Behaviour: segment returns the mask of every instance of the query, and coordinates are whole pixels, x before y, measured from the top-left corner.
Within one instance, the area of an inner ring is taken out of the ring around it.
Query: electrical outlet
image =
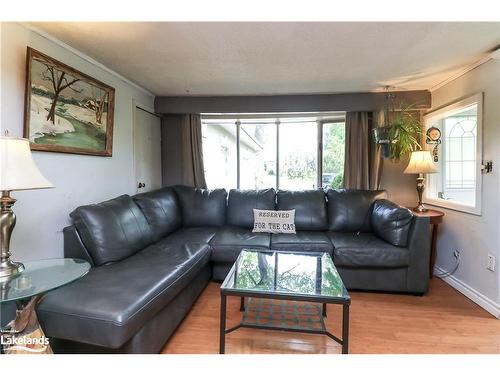
[[[455,250],[453,253],[454,258],[458,259],[460,255],[460,250]]]
[[[492,254],[488,254],[487,267],[487,269],[493,272],[495,271],[496,259]]]

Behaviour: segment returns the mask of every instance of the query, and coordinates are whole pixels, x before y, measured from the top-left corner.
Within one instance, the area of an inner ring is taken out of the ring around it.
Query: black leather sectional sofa
[[[56,352],[97,352],[154,353],[160,350],[210,280],[223,280],[242,248],[296,251],[325,251],[331,254],[347,288],[420,294],[427,292],[430,248],[429,220],[415,216],[410,211],[387,200],[385,191],[330,190],[290,191],[261,190],[257,191],[231,190],[228,195],[224,189],[205,190],[182,186],[175,186],[133,196],[124,195],[102,203],[79,207],[70,214],[74,224],[64,229],[65,256],[85,259],[93,265],[89,274],[74,283],[49,293],[38,307],[37,312],[42,327]],[[253,233],[253,209],[295,209],[296,234]]]

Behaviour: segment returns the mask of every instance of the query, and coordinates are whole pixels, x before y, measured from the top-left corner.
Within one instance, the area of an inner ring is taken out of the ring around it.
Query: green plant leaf
[[[422,126],[419,120],[412,112],[412,106],[403,106],[400,111],[392,111],[393,117],[390,125],[389,134],[389,138],[391,142],[391,149],[390,158],[396,161],[398,161],[408,156],[411,152],[421,150],[421,146],[419,140],[422,133]]]

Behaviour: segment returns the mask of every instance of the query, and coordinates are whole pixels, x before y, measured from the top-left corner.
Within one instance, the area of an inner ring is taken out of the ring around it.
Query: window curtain
[[[163,186],[170,186],[179,184],[203,188],[207,188],[204,173],[202,149],[201,118],[196,114],[167,114],[162,117],[162,180]]]
[[[200,188],[207,188],[204,171],[202,141],[201,120],[201,116],[197,114],[188,114],[182,116],[181,124],[182,142],[183,176],[183,184]]]
[[[380,124],[383,124],[383,112],[346,112],[345,135],[345,153],[344,176],[344,188],[351,189],[376,190],[380,188],[382,168],[382,160],[379,147],[373,142],[372,129]]]

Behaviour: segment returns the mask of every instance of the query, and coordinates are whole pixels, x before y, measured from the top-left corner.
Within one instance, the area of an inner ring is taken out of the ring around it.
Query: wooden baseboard
[[[500,319],[500,304],[499,304],[487,297],[454,276],[452,275],[445,278],[442,278],[442,280],[474,302],[498,319]],[[435,265],[434,269],[436,273],[445,273],[446,271],[439,267]]]

